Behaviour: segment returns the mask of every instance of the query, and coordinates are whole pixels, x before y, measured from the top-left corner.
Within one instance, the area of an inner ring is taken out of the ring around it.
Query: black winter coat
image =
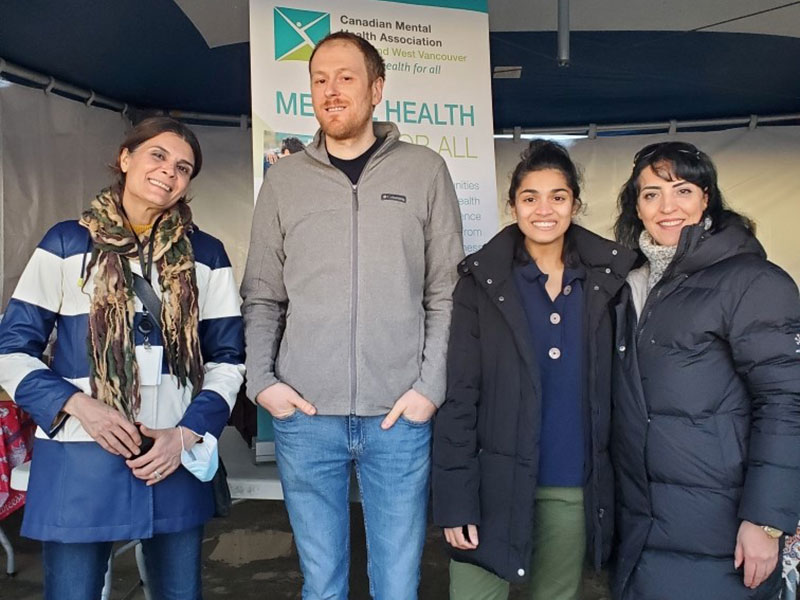
[[[625,286],[618,306],[614,371],[613,456],[618,480],[618,531],[620,539],[614,595],[617,600],[729,600],[774,598],[780,582],[780,561],[773,576],[753,591],[743,585],[743,572],[733,568],[737,532],[742,519],[793,533],[800,513],[800,303],[796,286],[786,273],[766,260],[764,251],[751,233],[741,225],[732,224],[714,233],[705,232],[702,225],[684,228],[675,257],[660,282],[651,290],[637,323],[630,284]]]
[[[452,551],[454,559],[479,565],[512,582],[525,581],[532,551],[533,512],[538,470],[541,402],[538,364],[532,350],[526,316],[512,276],[515,250],[523,237],[515,223],[497,234],[487,245],[458,265],[461,277],[455,289],[447,368],[447,396],[435,419],[432,481],[434,522],[442,528],[473,523],[479,526],[479,547],[473,551]],[[566,234],[588,276],[584,282],[584,427],[586,442],[585,496],[588,556],[597,569],[610,553],[613,531],[614,482],[609,453],[612,328],[611,319],[612,303],[636,257],[632,252],[573,224]]]

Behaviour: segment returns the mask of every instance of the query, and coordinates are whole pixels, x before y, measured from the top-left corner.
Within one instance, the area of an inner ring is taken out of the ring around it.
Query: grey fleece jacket
[[[460,213],[453,184],[444,160],[430,149],[400,141],[395,124],[374,123],[375,136],[386,139],[370,158],[357,185],[353,186],[345,174],[330,164],[321,131],[304,151],[284,158],[269,168],[255,208],[248,259],[242,285],[249,396],[252,400],[265,388],[279,381],[286,383],[317,408],[318,414],[371,416],[385,414],[402,394],[413,388],[438,406],[444,401],[446,349],[452,305],[451,296],[457,276],[456,266],[463,256]]]

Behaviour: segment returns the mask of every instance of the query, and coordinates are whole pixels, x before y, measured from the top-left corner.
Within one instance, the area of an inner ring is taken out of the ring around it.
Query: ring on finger
[[[157,470],[155,470],[153,474],[157,480],[162,478],[162,474]]]

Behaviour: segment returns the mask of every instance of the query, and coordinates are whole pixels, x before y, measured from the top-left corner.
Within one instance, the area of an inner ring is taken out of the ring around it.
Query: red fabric
[[[35,426],[31,418],[11,401],[0,399],[0,520],[4,519],[24,504],[25,500],[25,493],[10,489],[10,482],[11,470],[16,466],[31,459]]]

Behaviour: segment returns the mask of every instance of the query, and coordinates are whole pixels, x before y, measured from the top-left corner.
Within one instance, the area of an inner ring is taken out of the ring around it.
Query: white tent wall
[[[713,132],[626,136],[571,140],[568,145],[571,156],[583,168],[584,182],[582,194],[586,209],[577,222],[598,233],[610,237],[616,214],[616,200],[619,190],[630,174],[634,154],[644,146],[657,141],[676,140],[691,142],[709,154],[717,166],[720,184],[724,197],[731,207],[754,220],[757,226],[757,236],[766,249],[769,259],[787,271],[796,282],[800,282],[800,170],[800,127],[761,127],[754,129],[736,129]],[[497,140],[495,145],[500,223],[507,224],[512,221],[506,202],[510,176],[528,141]]]
[[[248,250],[253,209],[252,146],[251,131],[247,129],[206,126],[192,126],[199,140],[203,153],[203,169],[191,185],[189,192],[194,219],[199,228],[219,238],[224,244],[231,261],[237,281],[241,281]]]
[[[3,211],[2,226],[3,265],[2,270],[2,308],[6,304],[28,259],[45,232],[58,221],[77,218],[93,196],[111,180],[107,166],[112,160],[127,123],[119,113],[86,106],[77,102],[26,87],[0,82],[0,207]]]
[[[0,229],[2,236],[0,247],[0,313],[7,303],[30,255],[46,231],[58,221],[78,218],[96,193],[112,181],[112,174],[108,168],[114,161],[117,148],[130,124],[121,114],[29,88],[2,82],[0,89]],[[192,208],[199,227],[223,240],[238,278],[242,275],[248,246],[252,208],[251,138],[249,130],[220,127],[194,126],[203,150],[205,167],[191,186]]]
[[[112,179],[107,165],[113,161],[116,150],[129,124],[120,114],[5,82],[0,89],[0,224],[3,238],[0,247],[0,290],[4,307],[30,254],[46,230],[57,221],[77,218],[94,195]],[[798,191],[800,184],[800,127],[761,127],[717,132],[613,137],[575,140],[569,147],[573,156],[585,171],[584,199],[587,207],[579,222],[599,233],[609,236],[616,212],[616,194],[630,172],[632,157],[638,149],[656,140],[677,139],[693,142],[710,154],[719,168],[721,187],[731,206],[757,221],[758,235],[771,258],[800,282],[800,244],[798,240]],[[191,186],[192,207],[198,227],[223,240],[239,281],[242,276],[248,246],[252,212],[252,177],[250,159],[250,131],[239,128],[194,126],[204,152],[204,167]],[[497,140],[495,145],[501,222],[512,221],[504,201],[510,174],[527,142]]]

